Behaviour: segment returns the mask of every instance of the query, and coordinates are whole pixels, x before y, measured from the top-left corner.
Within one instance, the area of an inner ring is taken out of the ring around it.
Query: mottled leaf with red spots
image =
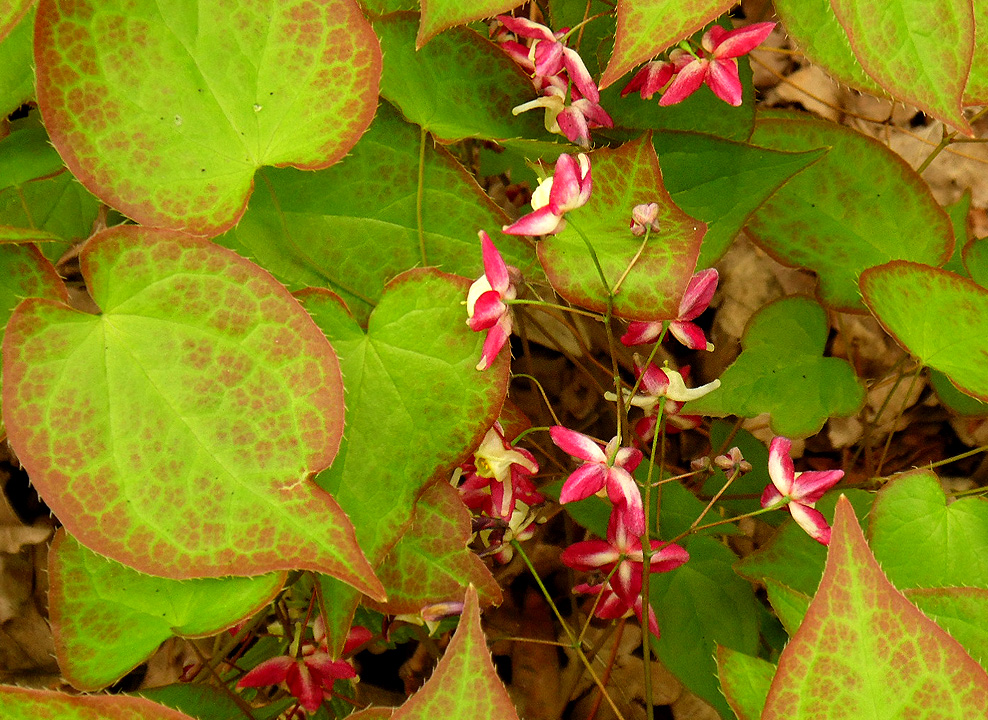
[[[75,696],[44,690],[29,689],[3,685],[0,689],[0,704],[3,708],[5,720],[38,720],[44,718],[57,718],[61,720],[193,720],[190,716],[143,698],[120,695],[87,695]]]
[[[736,4],[736,0],[694,0],[690,2],[679,0],[621,0],[617,5],[617,28],[613,53],[600,81],[600,87],[607,87],[637,65],[649,60],[668,47],[689,36],[725,12]]]
[[[138,222],[212,236],[233,225],[246,206],[255,170],[263,165],[290,165],[311,170],[329,165],[344,156],[371,122],[376,105],[381,58],[376,36],[353,0],[287,0],[278,3],[201,1],[194,3],[161,3],[150,0],[41,0],[36,21],[35,50],[38,102],[53,142],[72,172],[98,197]]]
[[[843,497],[838,503],[825,571],[819,588],[798,631],[783,651],[761,720],[801,720],[844,717],[859,720],[906,718],[954,718],[981,717],[988,704],[988,675],[959,644],[922,613],[889,583],[867,545],[849,502]]]
[[[467,2],[460,0],[421,0],[421,18],[415,47],[420,48],[436,35],[444,30],[476,20],[492,17],[523,4],[524,0],[471,0]]]
[[[602,149],[591,154],[593,190],[588,204],[567,214],[568,225],[561,233],[546,237],[538,246],[539,257],[554,289],[572,303],[603,312],[607,307],[609,289],[613,289],[627,269],[631,268],[613,301],[614,314],[630,319],[647,320],[672,319],[677,316],[679,302],[695,267],[706,225],[687,215],[673,202],[663,184],[658,162],[650,137],[647,133],[640,139],[627,143],[616,150]],[[629,228],[633,206],[653,202],[659,205],[658,230],[651,233],[647,241],[633,235]],[[595,251],[608,286],[604,287],[583,237],[588,239]]]
[[[113,683],[151,655],[163,641],[174,635],[194,637],[214,634],[247,617],[271,600],[284,583],[286,573],[272,573],[255,577],[208,578],[183,581],[161,578],[141,573],[94,553],[60,529],[53,542],[49,557],[51,591],[49,596],[50,616],[59,666],[64,676],[78,690],[96,690]]]
[[[377,597],[383,590],[356,543],[352,526],[334,499],[308,479],[333,461],[343,430],[342,380],[335,354],[320,331],[285,288],[257,266],[220,247],[167,232],[124,226],[102,233],[87,244],[81,255],[82,273],[101,314],[91,315],[50,300],[27,299],[13,312],[4,341],[4,415],[11,443],[38,491],[65,526],[83,545],[143,572],[177,579],[255,574],[298,567],[332,574]]]
[[[462,602],[464,588],[469,584],[475,585],[483,605],[500,605],[502,598],[500,587],[481,559],[467,547],[471,534],[470,515],[455,489],[449,483],[441,481],[429,487],[417,501],[413,522],[376,571],[388,594],[388,601],[381,609],[389,614],[417,613],[425,606],[445,601]]]

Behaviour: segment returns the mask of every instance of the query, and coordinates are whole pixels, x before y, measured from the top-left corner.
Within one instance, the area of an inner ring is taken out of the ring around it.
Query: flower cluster
[[[303,643],[298,654],[280,655],[262,662],[242,677],[237,684],[237,688],[266,686],[285,682],[290,693],[298,699],[300,705],[308,712],[316,712],[326,698],[332,697],[335,680],[356,678],[356,672],[349,662],[342,660],[334,660],[328,653],[324,621],[321,615],[314,624],[313,630],[314,642]],[[345,644],[343,654],[348,655],[372,638],[372,633],[365,628],[358,626],[351,629]]]
[[[501,424],[497,421],[486,434],[481,444],[474,452],[471,458],[461,466],[463,481],[459,488],[465,504],[470,508],[481,512],[491,517],[509,522],[515,512],[518,500],[529,506],[544,502],[544,498],[536,489],[530,479],[540,468],[534,457],[528,450],[513,447],[506,439]]]
[[[507,266],[486,232],[482,230],[478,232],[481,240],[482,254],[485,273],[470,286],[466,302],[468,318],[467,325],[474,331],[488,330],[477,370],[485,370],[490,367],[499,352],[506,343],[512,331],[512,320],[509,307],[502,301],[514,299],[517,292],[511,278],[512,270],[517,275],[517,270]]]
[[[797,524],[807,532],[812,538],[825,545],[829,544],[832,531],[822,514],[814,508],[816,502],[843,477],[843,470],[795,472],[793,463],[789,455],[792,444],[788,438],[776,437],[770,442],[768,468],[772,484],[767,486],[761,497],[761,504],[764,509],[779,506],[784,503]]]
[[[574,588],[577,593],[599,595],[594,614],[600,619],[616,619],[634,612],[644,626],[642,588],[644,572],[642,542],[623,524],[621,516],[615,513],[610,518],[606,540],[593,539],[577,543],[565,549],[561,557],[562,562],[573,569],[584,572],[599,571],[607,576],[603,582],[593,585],[585,583]],[[649,569],[650,573],[666,572],[676,569],[689,560],[688,552],[679,545],[652,540],[650,546],[652,551]],[[659,629],[653,608],[648,607],[648,627],[654,636],[659,637]]]
[[[501,229],[505,234],[530,236],[554,234],[561,232],[565,227],[564,213],[585,206],[589,199],[592,191],[591,163],[587,155],[581,153],[575,160],[571,155],[563,154],[556,161],[553,174],[542,180],[532,197],[533,212],[524,216],[514,223]]]
[[[600,105],[599,91],[578,53],[565,45],[566,28],[554,33],[546,26],[524,18],[502,15],[496,18],[502,25],[495,33],[495,37],[504,51],[530,75],[541,97],[512,109],[515,115],[537,108],[545,109],[545,126],[547,131],[564,136],[571,142],[588,148],[590,139],[589,130],[598,127],[613,127],[613,121]],[[527,47],[515,38],[524,38],[534,41]]]
[[[703,35],[700,48],[693,54],[680,49],[672,50],[667,61],[651,61],[640,70],[622,92],[622,96],[638,91],[643,99],[649,99],[657,92],[664,91],[659,101],[659,106],[667,106],[679,103],[694,93],[705,83],[718,98],[734,106],[742,105],[742,86],[739,75],[737,58],[749,52],[763,42],[775,27],[775,23],[767,22],[756,24],[730,31],[715,25]]]

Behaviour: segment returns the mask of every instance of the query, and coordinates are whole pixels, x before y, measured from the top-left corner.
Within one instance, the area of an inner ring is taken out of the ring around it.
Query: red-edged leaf
[[[783,651],[761,720],[800,720],[804,718],[852,718],[859,720],[906,718],[965,718],[982,716],[988,704],[988,675],[961,647],[890,584],[869,549],[849,501],[843,497],[838,503],[827,563],[819,589],[798,631]]]
[[[27,13],[36,0],[8,0],[0,10],[0,41],[4,40],[11,31]]]
[[[262,165],[291,165],[306,169],[324,168],[344,156],[371,122],[376,107],[381,58],[376,36],[353,0],[288,0],[257,7],[206,0],[195,3],[159,3],[152,0],[41,0],[36,21],[35,50],[38,102],[53,143],[74,175],[99,198],[141,223],[177,229],[200,235],[214,235],[234,225],[246,206],[255,170]]]
[[[591,153],[593,190],[588,204],[567,214],[569,225],[560,234],[549,236],[538,244],[538,254],[551,284],[562,296],[579,305],[603,312],[607,306],[607,295],[583,238],[587,237],[596,252],[609,288],[613,288],[642,248],[640,255],[614,298],[614,312],[622,317],[641,320],[674,319],[677,315],[679,302],[695,267],[706,225],[685,214],[672,200],[664,186],[650,134],[628,143],[615,150],[604,149]],[[632,207],[653,202],[659,204],[658,231],[653,231],[643,247],[643,239],[632,234],[629,228]]]
[[[649,60],[668,47],[694,33],[735,5],[737,0],[695,0],[685,3],[680,0],[620,0],[617,9],[617,26],[614,48],[611,58],[600,80],[600,88],[607,87],[637,65]]]
[[[435,720],[439,718],[469,718],[473,720],[519,720],[513,704],[495,670],[480,622],[479,604],[476,590],[471,586],[467,588],[464,611],[456,632],[434,672],[424,686],[392,715],[393,720]]]
[[[71,696],[63,693],[7,686],[0,686],[0,700],[5,720],[38,720],[50,718],[60,720],[193,720],[190,716],[146,699],[121,695]]]
[[[334,499],[308,479],[333,461],[343,430],[342,380],[336,357],[325,337],[286,289],[259,267],[218,246],[163,231],[121,225],[90,240],[81,255],[82,273],[101,314],[90,315],[49,300],[26,299],[13,314],[4,341],[4,415],[11,443],[37,489],[68,530],[89,548],[141,571],[175,579],[255,574],[302,567],[331,574],[375,596],[383,591],[357,544],[352,526]]]
[[[525,0],[471,0],[467,3],[460,0],[421,0],[421,18],[416,39],[416,48],[420,48],[436,35],[446,29],[473,21],[491,17],[508,11],[522,4]]]
[[[447,601],[462,601],[464,587],[474,584],[484,605],[500,605],[502,598],[500,587],[480,558],[467,548],[471,533],[470,515],[459,496],[458,491],[446,482],[441,481],[427,488],[416,504],[414,520],[399,541],[380,565],[377,572],[388,594],[388,601],[381,609],[389,614],[417,613],[427,605]]]
[[[913,104],[925,112],[972,135],[972,130],[962,111],[962,99],[974,49],[975,28],[971,0],[938,0],[934,4],[924,0],[830,0],[833,11],[846,33],[856,57],[868,74],[897,99]]]

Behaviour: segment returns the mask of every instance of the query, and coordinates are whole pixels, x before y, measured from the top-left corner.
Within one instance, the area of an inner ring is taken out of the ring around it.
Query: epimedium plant
[[[770,37],[775,21],[731,23],[731,1],[495,2],[304,0],[265,3],[21,0],[1,10],[0,256],[3,323],[2,425],[11,448],[61,525],[50,550],[50,614],[61,671],[76,691],[95,692],[117,681],[170,637],[218,637],[215,653],[187,671],[191,681],[134,696],[84,695],[0,687],[6,710],[16,718],[225,717],[518,717],[487,652],[479,611],[503,600],[492,565],[526,563],[556,614],[567,647],[620,717],[585,636],[590,621],[636,617],[645,629],[645,668],[653,655],[724,718],[976,717],[988,705],[987,638],[977,621],[988,613],[988,508],[981,497],[947,497],[931,470],[874,480],[849,465],[796,471],[792,443],[862,409],[866,383],[847,359],[828,354],[828,336],[839,313],[869,313],[934,379],[948,406],[988,400],[985,244],[967,238],[963,206],[942,209],[919,174],[882,144],[847,128],[793,113],[756,110],[747,53]],[[849,85],[906,101],[949,127],[931,159],[975,121],[965,107],[986,102],[982,0],[943,0],[944,34],[930,36],[917,0],[776,1],[780,21],[802,52]],[[789,296],[758,307],[743,334],[739,356],[717,379],[676,362],[714,349],[702,319],[718,288],[717,264],[743,227],[771,257],[817,274],[817,297]],[[364,644],[393,642],[405,621],[434,626],[461,616],[444,656],[425,686],[398,708],[353,708],[351,655]],[[512,350],[536,339],[556,346],[597,380],[606,436],[561,421],[539,379],[512,366]],[[559,504],[588,535],[562,551],[561,562],[576,572],[583,617],[565,616],[525,551],[525,543]],[[499,174],[532,183],[531,212],[511,219],[474,178]],[[671,435],[708,427],[707,452],[688,473],[672,472]],[[780,525],[769,543],[740,560],[726,540],[753,516]],[[553,424],[536,427],[507,397],[513,376],[540,390]],[[573,316],[600,329],[606,363],[598,361]],[[771,438],[763,443],[738,427],[767,415]],[[644,672],[646,709],[652,715],[651,672]]]

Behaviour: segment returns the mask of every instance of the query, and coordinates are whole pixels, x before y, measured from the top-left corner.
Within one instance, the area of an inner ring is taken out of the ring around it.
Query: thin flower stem
[[[871,431],[878,423],[889,403],[892,395],[904,376],[899,368],[908,360],[908,355],[903,354],[899,359],[889,370],[884,377],[881,378],[871,385],[872,388],[877,387],[894,373],[898,373],[892,387],[886,395],[874,418],[869,423],[861,422],[864,426],[864,431],[860,444],[851,459],[850,466],[855,466],[860,456],[870,444]],[[870,457],[865,459],[870,460]]]
[[[577,224],[573,223],[572,219],[567,218],[567,222],[580,236],[587,248],[597,272],[605,293],[610,294],[610,286],[607,281],[595,250],[589,239]]]
[[[540,300],[522,299],[502,299],[502,303],[506,305],[527,305],[539,307],[556,309],[581,315],[592,318],[599,321],[603,321],[603,316],[597,313],[576,308],[548,302]]]
[[[581,644],[584,640],[584,637],[589,628],[595,614],[598,606],[603,596],[603,589],[595,598],[587,614],[587,618],[581,629],[578,639]],[[616,572],[619,564],[615,562],[615,565],[601,583],[602,588],[608,584]]]
[[[555,413],[548,398],[546,391],[539,380],[533,376],[526,373],[516,373],[511,376],[513,378],[525,378],[533,382],[539,391],[553,420],[556,425],[562,425],[558,417]],[[530,428],[521,433],[511,444],[515,444],[523,435],[541,428]]]
[[[489,641],[492,644],[503,641],[520,642],[545,645],[563,648],[570,648],[569,644],[557,641],[553,641],[541,639],[521,637],[517,636],[492,636]]]
[[[922,365],[919,365],[914,374],[897,413],[891,424],[889,433],[883,451],[876,469],[876,475],[881,476],[881,472],[890,448],[892,438],[895,433],[895,428],[905,411],[908,400],[923,369]]]
[[[946,133],[946,128],[944,125],[941,140],[916,170],[917,174],[922,174],[939,154],[949,146],[953,142],[960,131],[956,130],[950,133]],[[988,112],[988,108],[983,108],[971,118],[970,123],[974,123],[982,117]]]
[[[583,28],[590,22],[597,19],[612,14],[609,12],[603,12],[587,18],[585,13],[585,19],[570,29],[560,40],[560,41],[565,43],[573,33],[579,30],[580,34],[577,41],[577,46],[578,46],[582,37]],[[587,3],[587,13],[589,10],[590,2]]]
[[[220,676],[215,667],[210,664],[192,639],[185,638],[186,642],[197,657],[201,666],[208,668],[210,674],[218,687],[231,698],[243,715],[249,720],[256,720],[252,713],[252,708],[238,693],[234,692]]]
[[[514,446],[523,438],[528,435],[535,432],[548,432],[552,429],[550,427],[542,426],[538,426],[536,427],[531,427],[524,430],[516,436],[514,440],[512,440],[510,444]]]
[[[651,666],[651,633],[649,625],[650,610],[650,563],[652,554],[650,532],[652,519],[651,512],[652,479],[655,468],[656,451],[660,435],[662,439],[662,450],[659,467],[659,482],[661,484],[665,451],[665,433],[664,410],[666,398],[662,397],[659,401],[655,431],[653,435],[644,495],[645,529],[641,539],[642,555],[642,623],[644,681],[645,701],[647,720],[654,720],[653,693]],[[656,486],[656,492],[661,493],[660,487]],[[657,528],[660,522],[655,517]],[[661,497],[657,496],[657,502]],[[661,506],[659,501],[657,507]]]
[[[645,235],[636,253],[610,292],[612,296],[616,296],[619,292],[621,286],[640,258],[650,237],[651,225],[645,227]]]
[[[627,619],[623,618],[619,620],[613,645],[608,660],[603,680],[605,685],[609,682],[612,669],[613,669],[626,621]],[[599,709],[603,696],[599,690],[595,696],[594,703],[587,717],[587,720],[594,720]]]
[[[740,468],[735,468],[734,472],[727,479],[723,486],[713,497],[697,518],[692,523],[689,529],[691,532],[697,527],[702,520],[709,512],[714,505],[733,482],[740,474]]]
[[[593,681],[601,691],[618,720],[626,720],[610,696],[583,650],[577,638],[561,614],[547,589],[518,540],[512,539],[511,545],[523,560],[531,573],[564,631],[571,641],[571,647],[577,654]]]
[[[424,193],[424,178],[426,142],[428,134],[428,130],[423,126],[420,133],[420,140],[418,174],[417,183],[416,206],[416,217],[418,236],[423,266],[428,266],[428,261],[426,252],[425,241],[423,215]]]
[[[949,458],[927,464],[922,467],[931,469],[959,461],[983,452],[988,451],[988,445],[985,445]],[[983,488],[979,488],[978,490],[983,490]]]

